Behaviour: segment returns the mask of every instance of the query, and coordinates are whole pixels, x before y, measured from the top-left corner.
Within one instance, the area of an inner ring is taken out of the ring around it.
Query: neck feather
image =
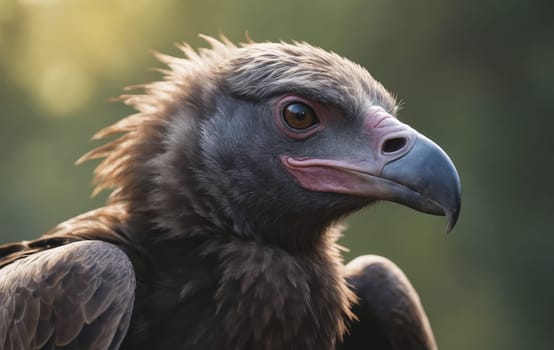
[[[241,349],[333,349],[345,332],[348,320],[352,318],[350,308],[356,297],[347,286],[342,274],[343,266],[336,242],[339,230],[330,230],[321,242],[321,246],[308,254],[294,255],[278,247],[263,245],[257,242],[233,240],[206,245],[206,254],[214,253],[218,255],[222,269],[220,284],[216,293],[217,311],[222,319],[226,342],[230,348]]]

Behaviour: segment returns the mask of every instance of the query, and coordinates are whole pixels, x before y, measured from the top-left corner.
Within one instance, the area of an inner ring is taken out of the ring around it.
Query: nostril
[[[385,141],[382,147],[383,154],[384,153],[393,153],[398,151],[405,147],[407,143],[407,139],[403,137],[395,137],[397,138],[392,138]]]

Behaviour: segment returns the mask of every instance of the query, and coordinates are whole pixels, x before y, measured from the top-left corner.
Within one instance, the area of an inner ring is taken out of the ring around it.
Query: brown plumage
[[[69,220],[34,241],[0,245],[0,342],[7,349],[65,348],[186,349],[435,349],[434,339],[416,293],[400,270],[386,259],[367,256],[344,267],[337,242],[341,229],[337,223],[346,215],[380,199],[395,201],[426,212],[448,216],[453,226],[459,211],[459,181],[451,162],[437,146],[394,118],[397,108],[393,97],[363,68],[342,57],[304,43],[247,43],[240,46],[206,37],[212,48],[195,51],[188,45],[179,46],[186,58],[156,55],[167,67],[162,81],[140,86],[144,93],[123,95],[120,100],[139,111],[96,134],[95,138],[119,137],[85,155],[80,161],[103,158],[95,173],[95,192],[113,190],[106,206]],[[34,282],[38,273],[58,282],[59,287]],[[104,272],[90,275],[99,255],[105,259]],[[115,280],[117,266],[131,262],[133,269],[123,269]],[[63,300],[72,300],[74,309],[63,308]],[[48,306],[39,309],[22,307],[39,304]],[[66,321],[74,325],[65,333]]]

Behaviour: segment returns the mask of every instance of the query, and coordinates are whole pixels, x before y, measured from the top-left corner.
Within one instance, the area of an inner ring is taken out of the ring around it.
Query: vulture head
[[[96,191],[113,187],[110,202],[125,205],[136,221],[159,229],[160,238],[215,234],[233,234],[245,239],[265,242],[293,250],[309,250],[335,222],[348,214],[376,201],[389,200],[426,213],[447,216],[449,230],[455,225],[460,209],[460,182],[454,166],[446,154],[433,142],[396,118],[397,105],[393,96],[362,67],[338,55],[304,43],[247,43],[237,46],[224,38],[220,41],[206,37],[212,48],[195,51],[187,45],[180,46],[186,57],[178,58],[158,54],[158,58],[169,66],[163,81],[141,86],[145,93],[122,95],[123,101],[137,109],[137,113],[99,132],[99,138],[120,134],[115,140],[85,155],[83,159],[105,158],[96,170]]]

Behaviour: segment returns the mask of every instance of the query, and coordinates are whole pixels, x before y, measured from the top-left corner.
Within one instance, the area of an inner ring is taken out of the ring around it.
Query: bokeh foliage
[[[119,94],[122,86],[148,82],[160,76],[147,67],[159,67],[148,50],[179,54],[172,43],[186,41],[197,47],[205,44],[195,34],[225,35],[238,42],[247,30],[254,40],[304,40],[346,56],[364,65],[404,102],[400,118],[436,141],[449,153],[459,169],[463,184],[463,208],[459,225],[450,236],[444,235],[445,221],[390,204],[382,204],[353,216],[343,244],[351,249],[346,258],[369,253],[385,255],[401,266],[420,292],[442,349],[551,349],[551,315],[554,308],[554,230],[552,226],[554,93],[554,3],[547,1],[485,0],[478,2],[458,1],[324,0],[267,2],[248,0],[162,1],[142,0],[0,0],[0,202],[0,242],[29,239],[69,217],[101,205],[107,194],[89,200],[92,163],[73,168],[72,163],[95,144],[87,141],[95,131],[132,112],[127,107],[106,100]]]

